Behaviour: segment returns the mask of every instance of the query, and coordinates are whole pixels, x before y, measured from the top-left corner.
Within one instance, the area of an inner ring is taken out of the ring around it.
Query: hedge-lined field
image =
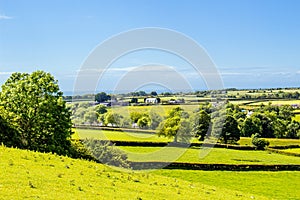
[[[103,165],[88,161],[71,159],[67,157],[8,148],[0,146],[0,199],[99,199],[213,199],[248,199],[252,198],[259,199],[270,199],[250,191],[242,192],[224,188],[219,188],[218,183],[213,186],[194,181],[184,180],[167,176],[144,172],[140,173],[117,171]]]
[[[205,150],[198,148],[190,148],[188,149],[172,147],[165,148],[161,147],[132,147],[125,146],[121,147],[117,147],[125,151],[128,156],[129,160],[134,161],[173,161],[195,163],[227,164],[300,164],[300,157],[298,157],[283,155],[266,151],[257,151],[237,150],[217,148],[212,148]]]
[[[183,108],[186,112],[191,113],[194,111],[198,108],[199,108],[199,105],[188,105],[182,104],[184,105],[161,105],[143,106],[116,106],[111,107],[110,110],[123,116],[130,116],[128,115],[132,112],[141,112],[141,113],[145,112],[147,113],[154,112],[158,114],[163,117],[172,109],[179,106],[179,107]]]
[[[160,142],[169,142],[173,140],[168,138],[162,137],[158,137],[157,135],[153,134],[139,133],[129,132],[115,131],[101,130],[81,129],[74,129],[75,134],[73,135],[73,139],[81,139],[92,138],[100,140],[108,140],[129,141],[139,141]]]
[[[246,192],[250,191],[257,194],[274,199],[300,199],[300,193],[298,192],[300,187],[300,172],[285,171],[281,172],[242,172],[220,171],[204,171],[182,170],[160,170],[153,173],[157,174],[162,175],[174,178],[211,185],[217,185],[223,188],[232,189],[237,190],[242,192]]]
[[[300,145],[300,139],[286,139],[270,138],[264,138],[270,142],[270,146],[279,146],[296,145]],[[252,145],[251,140],[251,138],[243,137],[241,137],[239,141],[238,140],[239,145],[248,145],[248,146]]]
[[[296,104],[300,104],[300,100],[272,100],[272,101],[265,101],[257,102],[249,104],[247,105],[252,106],[257,106],[262,104],[266,105],[270,104],[268,103],[271,102],[273,106],[274,105],[289,105]]]

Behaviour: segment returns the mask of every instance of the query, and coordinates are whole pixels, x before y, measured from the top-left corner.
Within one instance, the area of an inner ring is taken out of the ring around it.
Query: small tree
[[[96,107],[96,111],[98,115],[104,114],[108,112],[107,109],[108,108],[104,105],[97,105]]]
[[[156,113],[154,112],[150,112],[150,122],[151,120],[150,128],[152,129],[156,129],[158,127],[162,120],[162,117]]]
[[[152,96],[157,96],[158,95],[156,91],[153,91],[149,94]]]
[[[104,115],[105,123],[106,125],[111,124],[113,126],[120,126],[121,124],[121,120],[123,117],[123,116],[117,113],[109,112]]]
[[[258,150],[263,150],[269,145],[269,141],[265,140],[266,139],[259,138],[260,136],[257,132],[255,135],[254,133],[251,137],[252,139],[252,143],[256,148]]]
[[[149,128],[151,121],[149,117],[144,116],[140,118],[137,122],[137,124],[140,128],[145,129]]]
[[[111,96],[106,94],[105,92],[101,92],[95,95],[95,101],[100,102],[98,103],[104,102],[110,100],[111,100]]]
[[[87,139],[83,141],[83,143],[90,155],[94,157],[97,160],[104,164],[106,164],[119,167],[129,168],[129,164],[127,160],[127,155],[120,150],[115,147],[112,143],[108,142],[90,139]],[[83,152],[86,154],[85,150]]]

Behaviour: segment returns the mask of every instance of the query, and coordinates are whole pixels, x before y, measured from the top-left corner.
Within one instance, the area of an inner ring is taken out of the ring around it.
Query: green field
[[[145,112],[147,113],[154,112],[158,114],[163,117],[166,116],[167,112],[171,110],[172,108],[179,107],[183,108],[186,112],[191,113],[197,109],[198,107],[199,109],[199,105],[153,105],[151,106],[118,106],[110,108],[113,112],[120,114],[123,116],[129,116],[131,112]]]
[[[270,138],[264,138],[270,142],[270,145],[268,146],[279,146],[296,145],[300,145],[300,139],[286,139]],[[251,140],[251,138],[243,137],[242,136],[238,142],[241,145],[245,145],[250,146],[252,145]]]
[[[285,149],[281,151],[294,153],[300,154],[300,148],[294,148],[290,149]]]
[[[160,147],[133,147],[123,146],[118,148],[122,149],[128,156],[129,160],[134,161],[167,161],[171,162],[173,161],[193,163],[199,163],[222,164],[300,164],[300,157],[289,156],[270,152],[266,151],[255,151],[237,150],[218,148],[210,148],[205,150],[198,148],[189,148],[189,149],[170,147],[166,148]],[[182,154],[182,156],[178,156]]]
[[[266,105],[270,103],[268,102],[271,102],[273,106],[274,105],[289,105],[296,104],[300,104],[300,100],[271,100],[273,101],[265,101],[257,102],[249,104],[247,105],[252,106],[258,106],[262,104]]]
[[[182,176],[178,172],[174,171],[173,176],[181,176],[176,178],[158,174],[143,172],[142,173],[118,171],[97,163],[81,160],[77,160],[66,157],[54,155],[7,148],[0,145],[0,199],[213,199],[268,199],[268,195],[264,195],[251,190],[247,191],[242,191],[224,188],[222,183],[210,184],[204,184],[198,181],[182,180],[186,175]],[[277,191],[278,187],[274,187],[267,192]],[[293,179],[288,181],[284,184],[292,183]],[[244,187],[244,182],[241,182],[240,187]],[[294,195],[298,194],[295,189]],[[289,186],[294,188],[294,185]]]
[[[295,117],[293,119],[299,122],[300,122],[300,114],[299,114],[295,115]]]
[[[182,170],[160,170],[153,173],[157,174],[180,179],[186,180],[191,182],[198,183],[207,184],[213,186],[217,185],[220,187],[228,189],[232,189],[243,192],[250,192],[274,199],[300,199],[300,193],[298,192],[300,187],[300,172],[285,171],[283,172],[242,172],[220,171],[204,171]],[[251,199],[257,199],[255,196]]]
[[[76,129],[74,134],[73,137],[75,139],[79,139],[92,138],[102,140],[109,140],[128,141],[142,141],[161,142],[168,142],[173,140],[163,137],[158,137],[157,135],[153,134],[140,133],[130,132],[113,131],[105,130],[100,130],[80,129]]]

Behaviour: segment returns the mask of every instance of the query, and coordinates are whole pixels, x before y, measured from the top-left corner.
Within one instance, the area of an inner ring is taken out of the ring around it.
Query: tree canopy
[[[55,152],[59,154],[67,154],[70,146],[70,138],[72,133],[71,129],[72,125],[70,117],[71,114],[67,108],[65,103],[62,97],[62,93],[59,89],[57,82],[51,74],[41,71],[37,71],[30,74],[28,73],[13,73],[8,79],[2,87],[2,90],[0,94],[0,101],[1,115],[3,119],[9,122],[9,126],[13,128],[16,132],[15,138],[13,146],[21,148],[46,152]]]

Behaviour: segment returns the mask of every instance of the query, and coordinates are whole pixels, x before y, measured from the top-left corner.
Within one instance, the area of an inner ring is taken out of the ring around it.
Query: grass
[[[156,147],[118,147],[127,153],[129,160],[134,161],[173,161],[193,163],[230,164],[300,164],[300,157],[289,156],[270,152],[266,151],[250,151],[215,148],[212,148],[205,150],[197,148],[189,148],[189,149],[170,147],[166,148]]]
[[[125,116],[129,117],[130,113],[133,112],[145,112],[147,113],[154,112],[158,114],[162,117],[166,116],[167,113],[172,109],[179,106],[179,107],[183,108],[186,112],[190,113],[190,114],[198,108],[199,108],[199,105],[154,105],[152,106],[118,106],[110,108],[113,112],[120,114],[123,116]]]
[[[221,183],[212,184],[204,184],[198,181],[191,181],[153,173],[141,172],[140,173],[119,171],[97,163],[81,160],[77,160],[66,157],[49,154],[40,153],[8,148],[0,145],[0,199],[234,199],[250,199],[251,197],[257,199],[271,199],[256,194],[251,191],[240,191],[224,188]],[[174,176],[179,173],[173,174]]]
[[[270,198],[275,199],[300,199],[300,193],[298,192],[300,185],[300,172],[285,171],[283,172],[242,172],[220,171],[203,171],[181,170],[160,170],[153,173],[174,178],[179,179],[185,180],[196,183],[200,183],[210,185],[212,186],[217,185],[220,187],[228,189],[233,189],[237,191],[246,192],[250,191],[257,194]],[[256,199],[256,196],[251,199]]]
[[[164,137],[158,137],[157,135],[153,134],[140,133],[128,132],[115,131],[101,130],[80,129],[75,129],[75,133],[73,136],[74,139],[79,139],[92,138],[102,140],[109,140],[128,141],[142,141],[161,142],[168,142],[172,140]]]
[[[300,122],[300,114],[299,114],[295,115],[295,117],[293,119],[299,122]]]
[[[269,138],[264,138],[270,142],[270,146],[278,146],[295,145],[300,145],[300,139],[285,139]],[[241,137],[238,143],[241,145],[246,145],[250,146],[252,145],[251,140],[251,138],[243,137]]]
[[[285,149],[281,151],[294,153],[300,154],[300,148],[294,148],[290,149]]]
[[[262,104],[266,105],[270,104],[268,103],[271,102],[273,106],[274,105],[289,105],[296,104],[300,104],[300,100],[274,100],[274,101],[263,101],[249,104],[249,106],[257,106]]]

